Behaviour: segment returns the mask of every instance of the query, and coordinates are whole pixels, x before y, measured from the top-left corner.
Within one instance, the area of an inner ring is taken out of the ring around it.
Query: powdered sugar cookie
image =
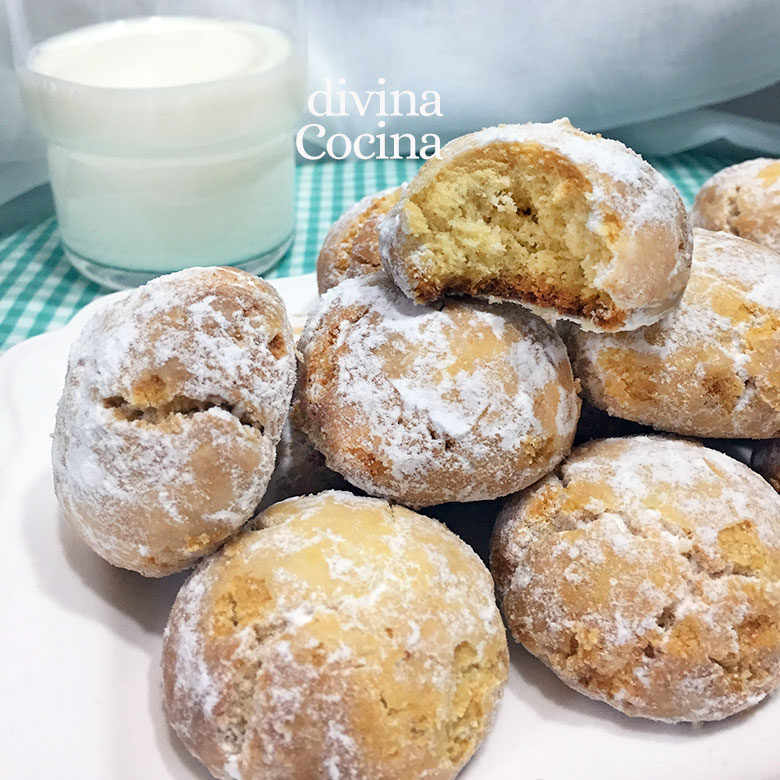
[[[464,294],[519,302],[536,310],[577,322],[585,329],[599,331],[629,330],[655,322],[678,303],[687,281],[691,255],[690,230],[684,205],[676,189],[642,158],[618,142],[578,131],[566,119],[548,124],[509,125],[489,128],[458,138],[442,148],[441,159],[430,159],[408,186],[399,202],[382,222],[380,246],[384,266],[404,292],[417,302],[430,302],[444,295]]]
[[[397,202],[402,189],[395,187],[365,197],[351,207],[332,226],[325,238],[317,260],[317,277],[319,293],[323,293],[348,278],[354,278],[381,270],[381,261],[379,253],[379,227],[384,216]]]
[[[414,506],[495,498],[523,488],[553,468],[570,449],[580,407],[563,343],[547,325],[521,307],[452,299],[432,308],[415,305],[399,291],[383,273],[346,281],[323,296],[299,343],[302,360],[292,416],[335,470],[364,491]]]
[[[277,503],[258,518],[262,529],[243,534],[206,562],[187,581],[178,595],[167,627],[163,655],[164,694],[168,719],[189,750],[220,779],[307,780],[311,778],[346,778],[451,780],[470,758],[490,727],[507,677],[508,657],[505,632],[495,603],[491,575],[473,551],[440,523],[384,501],[331,492]]]
[[[692,225],[714,231],[727,231],[741,237],[762,244],[780,253],[780,159],[757,158],[725,168],[706,181],[697,195],[691,213]]]
[[[254,514],[273,470],[276,448],[289,405],[295,377],[295,356],[292,335],[282,301],[270,285],[246,272],[225,268],[196,268],[156,279],[101,310],[90,319],[72,349],[53,440],[54,485],[62,513],[80,537],[109,563],[158,577],[187,567],[219,546]]]
[[[566,335],[574,371],[589,402],[613,415],[670,432],[703,437],[760,439],[780,436],[780,256],[769,249],[726,233],[694,230],[694,256],[691,279],[679,307],[652,326],[629,333],[595,334],[568,329]]]
[[[765,481],[740,462],[698,444],[658,436],[601,440],[579,447],[556,472],[505,503],[493,537],[491,562],[508,624],[515,638],[550,667],[566,684],[627,714],[674,722],[719,720],[756,704],[780,684],[780,498]]]

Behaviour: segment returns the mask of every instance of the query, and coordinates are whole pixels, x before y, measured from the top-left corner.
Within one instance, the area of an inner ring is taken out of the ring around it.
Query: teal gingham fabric
[[[59,242],[56,221],[53,217],[0,238],[0,350],[6,349],[25,339],[65,325],[76,311],[109,290],[83,278],[64,258]],[[351,205],[365,195],[399,184],[413,176],[421,162],[410,160],[385,160],[360,162],[331,162],[299,165],[296,172],[296,237],[290,252],[275,268],[265,274],[268,279],[304,274],[314,271],[320,245],[331,224]],[[650,162],[677,186],[689,208],[701,184],[719,169],[739,161],[731,158],[718,158],[691,152],[665,158],[649,158]]]

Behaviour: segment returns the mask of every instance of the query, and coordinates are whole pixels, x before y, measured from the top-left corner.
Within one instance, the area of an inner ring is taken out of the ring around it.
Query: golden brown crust
[[[564,347],[550,328],[533,315],[512,304],[492,305],[470,300],[447,300],[437,308],[418,307],[403,296],[383,273],[344,282],[323,297],[299,343],[302,359],[293,410],[294,420],[324,455],[329,466],[362,490],[415,506],[493,498],[519,490],[549,471],[569,451],[580,406]]]
[[[260,517],[261,530],[244,534],[196,571],[180,591],[167,628],[163,656],[164,695],[168,719],[188,748],[216,777],[273,780],[308,780],[315,777],[451,780],[471,756],[489,729],[508,675],[508,649],[489,574],[472,550],[438,522],[377,500],[333,492],[274,505]]]
[[[719,720],[754,705],[780,684],[780,499],[762,479],[738,462],[698,444],[656,436],[601,440],[576,449],[559,470],[505,503],[492,542],[491,565],[512,634],[571,687],[631,715],[671,721]]]
[[[611,301],[600,299],[586,300],[550,285],[519,275],[508,275],[501,278],[488,279],[477,282],[466,279],[454,279],[446,284],[447,295],[463,295],[523,303],[541,309],[554,312],[561,317],[576,319],[587,319],[603,330],[620,330],[626,321],[626,313],[617,309]],[[434,284],[428,279],[421,279],[416,286],[421,301],[433,301],[439,299],[444,292],[445,285],[438,283]]]
[[[780,253],[780,159],[758,158],[725,168],[705,182],[696,197],[691,214],[692,225],[714,231],[726,231],[738,236],[762,244]]]
[[[726,233],[716,233],[696,228],[691,278],[679,307],[652,326],[629,333],[593,334],[568,329],[565,334],[576,377],[581,381],[585,397],[596,406],[614,415],[665,431],[687,435],[724,438],[770,438],[780,435],[780,256],[769,249]]]
[[[331,228],[325,238],[317,260],[316,266],[318,287],[320,294],[337,285],[343,280],[368,274],[381,270],[381,259],[379,253],[379,226],[384,215],[398,202],[401,192],[401,187],[395,187],[367,196],[350,208]]]
[[[72,350],[53,440],[54,481],[61,512],[79,536],[108,562],[152,577],[186,568],[218,547],[254,514],[273,469],[275,450],[289,405],[295,373],[294,344],[282,301],[268,283],[234,268],[191,269],[157,279],[103,309],[90,320]]]

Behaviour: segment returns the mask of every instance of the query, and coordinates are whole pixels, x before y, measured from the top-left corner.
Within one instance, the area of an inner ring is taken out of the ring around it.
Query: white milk
[[[182,17],[154,17],[94,25],[51,38],[31,50],[22,78],[29,112],[48,140],[51,176],[64,244],[79,268],[87,263],[153,274],[195,265],[241,265],[257,258],[276,259],[289,243],[293,228],[293,132],[303,95],[303,62],[290,37],[276,28],[244,22]]]

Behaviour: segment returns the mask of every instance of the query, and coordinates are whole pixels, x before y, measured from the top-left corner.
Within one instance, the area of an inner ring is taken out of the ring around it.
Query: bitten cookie
[[[680,305],[656,324],[631,333],[595,334],[568,329],[566,337],[576,378],[580,379],[586,399],[615,416],[652,426],[659,430],[702,437],[763,439],[780,436],[780,255],[764,247],[723,232],[715,233],[696,228],[694,232],[694,256],[691,278]]]
[[[248,273],[228,268],[197,268],[161,277],[109,304],[90,319],[72,349],[53,439],[54,483],[62,514],[81,538],[109,563],[150,576],[161,576],[185,568],[223,543],[256,511],[274,467],[275,453],[290,401],[296,373],[293,339],[282,301],[271,286]]]
[[[508,648],[489,573],[472,549],[436,521],[383,501],[331,492],[277,503],[258,518],[262,530],[244,533],[196,570],[179,593],[170,616],[163,649],[164,698],[168,720],[189,749],[217,779],[308,780],[312,778],[343,778],[451,780],[471,757],[492,723],[508,674]]]
[[[755,442],[751,462],[752,468],[760,474],[780,493],[780,439],[775,439],[762,442]]]
[[[780,684],[780,498],[764,480],[738,461],[698,444],[656,436],[601,440],[576,449],[557,471],[506,503],[500,514],[492,542],[491,568],[496,579],[506,619],[514,637],[552,669],[568,686],[627,714],[672,722],[719,720],[755,705]]]
[[[348,278],[354,278],[381,270],[381,259],[379,253],[379,226],[383,217],[400,199],[401,187],[387,189],[365,197],[350,208],[331,228],[325,238],[317,260],[317,275],[318,289],[321,294]]]
[[[585,329],[600,331],[630,330],[656,321],[679,302],[687,281],[691,255],[690,232],[685,208],[676,189],[641,157],[618,142],[578,131],[565,119],[548,124],[509,125],[490,128],[454,140],[441,150],[441,159],[428,160],[381,225],[380,246],[384,266],[407,295],[418,302],[430,302],[443,296],[461,294],[520,302],[530,308],[577,322]]]
[[[579,411],[579,401],[564,346],[557,335],[541,320],[520,307],[450,299],[433,308],[418,306],[405,297],[383,273],[343,282],[322,297],[298,344],[302,357],[292,417],[326,458],[327,465],[364,491],[414,506],[495,498],[521,489],[550,471],[570,450]]]
[[[725,168],[705,182],[696,197],[691,214],[691,222],[695,226],[715,231],[725,231],[762,244],[780,253],[780,159],[758,158]]]

